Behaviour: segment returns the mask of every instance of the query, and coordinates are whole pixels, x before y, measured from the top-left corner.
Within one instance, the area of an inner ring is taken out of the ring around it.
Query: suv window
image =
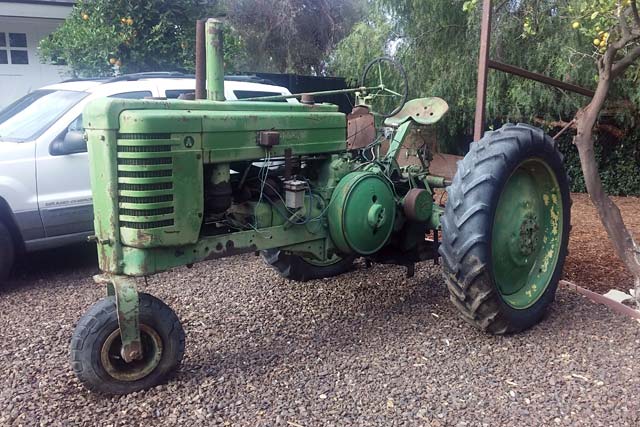
[[[135,92],[127,92],[113,95],[109,96],[110,98],[131,99],[142,99],[149,96],[153,94],[149,91],[137,91]],[[83,124],[83,117],[81,113],[76,119],[72,121],[65,131],[61,134],[59,138],[64,138],[65,134],[69,132],[80,131],[84,131]]]
[[[80,131],[84,131],[83,122],[83,117],[81,113],[75,120],[71,122],[71,123],[68,127],[65,132]]]
[[[26,108],[31,104],[40,98],[45,96],[54,92],[53,90],[39,90],[32,92],[15,101],[3,109],[0,113],[0,123],[2,123],[15,115]]]
[[[0,140],[19,142],[31,140],[38,137],[43,133],[64,114],[88,94],[84,92],[60,90],[38,90],[29,94],[10,105],[0,113]]]
[[[110,94],[109,98],[133,99],[143,99],[146,97],[151,97],[152,95],[151,91],[136,91],[134,92],[127,92],[111,95]]]
[[[235,90],[234,93],[238,100],[249,98],[259,97],[276,96],[283,95],[280,93],[275,92],[259,91],[239,90]],[[280,100],[270,101],[272,102],[287,102],[285,98]]]
[[[191,93],[195,93],[195,89],[177,89],[175,90],[167,90],[165,91],[165,95],[167,99],[175,99],[179,98],[180,95]]]

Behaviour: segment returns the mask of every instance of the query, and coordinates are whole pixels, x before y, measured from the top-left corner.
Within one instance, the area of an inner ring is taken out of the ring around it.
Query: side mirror
[[[50,154],[55,155],[64,155],[85,152],[87,151],[87,143],[84,136],[84,132],[79,130],[73,130],[65,133],[63,140],[58,139],[51,144],[50,150]]]

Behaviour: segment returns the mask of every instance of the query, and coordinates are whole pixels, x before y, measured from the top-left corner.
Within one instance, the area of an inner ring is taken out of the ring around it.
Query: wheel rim
[[[155,330],[145,324],[140,324],[140,336],[142,344],[143,356],[140,360],[136,360],[129,363],[125,362],[121,355],[122,344],[119,329],[114,330],[105,341],[101,349],[101,362],[106,372],[112,377],[117,380],[130,382],[139,380],[150,374],[158,365],[162,357],[163,347],[161,338]]]
[[[328,267],[336,264],[342,261],[342,257],[339,256],[335,254],[330,257],[330,258],[323,260],[314,259],[305,257],[303,257],[304,261],[309,264],[313,266],[320,267]]]
[[[495,282],[502,298],[507,304],[516,309],[526,309],[538,301],[550,284],[558,261],[563,232],[563,209],[561,192],[555,175],[546,163],[540,159],[529,159],[520,164],[506,182],[499,199],[493,224],[492,239],[492,264]]]

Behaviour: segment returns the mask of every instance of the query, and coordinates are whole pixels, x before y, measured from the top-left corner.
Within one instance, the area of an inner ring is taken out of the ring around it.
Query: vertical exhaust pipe
[[[196,81],[195,96],[195,100],[207,99],[205,77],[206,79],[206,59],[205,36],[205,20],[196,20],[196,33],[195,56],[195,77]]]
[[[215,101],[225,101],[224,90],[223,28],[222,22],[216,19],[210,18],[206,22],[205,32],[206,38],[206,79],[207,99]],[[206,205],[209,210],[216,213],[220,213],[224,212],[232,206],[232,188],[230,182],[230,166],[227,162],[221,164],[214,164],[211,170],[210,184],[208,188],[205,200]]]
[[[223,34],[222,30],[223,26],[222,22],[216,19],[209,18],[206,23],[206,73],[207,99],[217,101],[225,101],[224,90],[224,75],[223,52]]]

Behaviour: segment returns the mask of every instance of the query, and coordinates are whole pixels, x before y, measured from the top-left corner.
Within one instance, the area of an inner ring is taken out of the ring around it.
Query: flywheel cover
[[[387,242],[393,230],[396,212],[396,204],[390,185],[382,176],[369,172],[352,172],[343,178],[338,184],[332,195],[328,213],[329,230],[332,239],[339,250],[344,253],[357,253],[361,255],[370,255],[381,249]]]

